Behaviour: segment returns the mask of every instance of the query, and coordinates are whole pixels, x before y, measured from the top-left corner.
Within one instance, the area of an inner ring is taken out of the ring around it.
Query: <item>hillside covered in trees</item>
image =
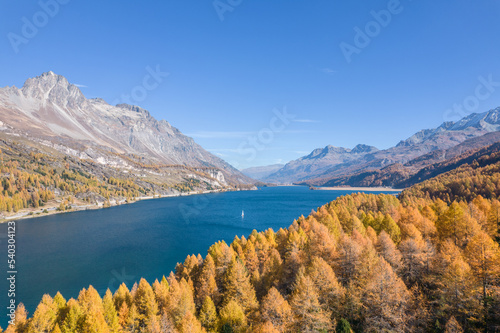
[[[174,272],[151,284],[142,279],[133,286],[121,285],[118,290],[101,295],[91,286],[81,291],[77,299],[66,300],[61,294],[44,296],[34,313],[28,315],[23,305],[19,305],[16,312],[16,326],[10,325],[5,332],[306,332],[495,332],[500,329],[500,253],[498,241],[500,206],[498,199],[498,163],[481,159],[406,190],[398,198],[392,195],[356,194],[341,197],[294,221],[288,229],[256,231],[246,237],[235,237],[233,243],[218,242],[210,247],[206,256],[188,256],[183,264],[178,264]]]
[[[63,154],[54,149],[19,138],[15,141],[9,137],[0,136],[0,219],[23,210],[30,210],[32,214],[40,214],[47,206],[57,206],[59,210],[70,209],[73,204],[101,206],[108,206],[112,203],[122,203],[131,202],[140,197],[149,197],[163,195],[173,195],[195,191],[217,190],[227,190],[252,187],[245,185],[232,185],[217,179],[218,171],[212,168],[193,168],[183,165],[157,165],[140,163],[132,156],[120,156],[136,167],[126,170],[75,156]]]

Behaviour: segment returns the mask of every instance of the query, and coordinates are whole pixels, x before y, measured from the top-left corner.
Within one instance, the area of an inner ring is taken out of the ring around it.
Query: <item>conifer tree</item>
[[[407,315],[406,311],[409,305],[410,299],[410,295],[404,283],[393,271],[390,265],[384,259],[380,259],[372,277],[364,289],[365,321],[365,327],[366,331],[405,331],[407,323]]]
[[[204,261],[203,265],[197,286],[196,291],[196,298],[197,308],[201,307],[202,304],[207,296],[216,301],[217,302],[219,298],[219,292],[218,287],[216,281],[216,268],[212,257],[209,253]]]
[[[129,290],[125,284],[126,283],[122,283],[119,287],[114,294],[113,299],[115,306],[116,310],[122,308],[122,303],[123,305],[124,301],[129,309],[132,304],[132,298]]]
[[[150,285],[145,279],[141,279],[138,286],[137,290],[134,296],[133,302],[135,305],[137,310],[139,326],[144,329],[148,327],[150,322],[153,318],[158,313],[158,309],[154,293]]]
[[[297,281],[290,303],[294,315],[293,326],[296,331],[307,332],[313,332],[328,331],[331,327],[331,313],[325,310],[320,304],[317,290],[314,285],[313,281],[305,274],[301,274]]]
[[[193,289],[186,280],[182,279],[179,281],[176,280],[175,276],[171,275],[168,280],[169,282],[170,288],[168,300],[167,312],[170,316],[175,326],[178,327],[182,319],[183,319],[187,312],[195,313],[196,311],[193,295]]]
[[[198,320],[192,313],[188,311],[183,317],[180,323],[179,332],[182,333],[199,333],[206,332],[206,331]]]
[[[229,266],[225,280],[225,286],[226,288],[224,297],[226,305],[232,300],[239,304],[246,314],[250,313],[258,308],[258,305],[254,288],[250,281],[250,278],[247,270],[243,263],[238,259],[233,259]]]
[[[76,332],[79,326],[80,320],[83,314],[83,312],[80,306],[76,300],[70,299],[67,303],[67,312],[65,317],[61,326],[60,326],[62,333],[71,333]]]
[[[105,320],[109,328],[110,332],[111,333],[118,333],[120,328],[119,325],[119,319],[114,305],[113,298],[111,291],[108,288],[102,302],[103,303],[104,315]]]
[[[218,325],[218,320],[217,315],[216,308],[212,300],[209,296],[206,296],[202,306],[200,310],[199,319],[203,327],[209,332],[216,332]]]
[[[52,333],[62,333],[61,328],[60,330],[59,324],[56,323],[53,330],[52,329]]]
[[[447,323],[446,322],[444,333],[462,333],[464,332],[462,328],[455,318],[454,316],[451,316]]]
[[[397,248],[390,236],[383,230],[378,236],[378,240],[376,244],[376,249],[389,264],[390,264],[394,271],[399,272],[402,267],[402,257],[400,252]]]
[[[308,269],[308,274],[315,286],[318,292],[318,299],[327,311],[332,313],[334,318],[340,314],[340,304],[344,296],[345,290],[338,281],[334,272],[330,265],[320,257],[313,257],[310,267]]]
[[[230,300],[220,311],[220,323],[221,331],[231,332],[238,333],[242,333],[246,332],[248,326],[247,319],[245,315],[244,310],[240,307],[236,301]]]
[[[260,317],[262,321],[271,323],[274,329],[280,332],[288,331],[290,324],[292,321],[292,311],[290,306],[276,288],[271,287],[268,294],[264,297],[261,303]]]
[[[33,332],[51,332],[53,329],[57,319],[58,309],[57,305],[49,295],[45,294],[42,298],[41,303],[37,307],[33,315],[33,317],[29,320],[28,331]]]
[[[338,323],[336,327],[336,333],[351,333],[353,332],[349,323],[346,319],[342,318]]]
[[[91,286],[87,289],[83,288],[79,295],[78,300],[82,310],[81,324],[80,327],[81,332],[86,333],[108,333],[109,329],[105,320],[104,315],[104,309],[102,304],[102,300],[99,295],[97,291]]]

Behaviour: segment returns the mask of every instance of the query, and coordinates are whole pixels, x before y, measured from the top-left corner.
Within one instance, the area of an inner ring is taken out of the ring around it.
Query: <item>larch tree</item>
[[[193,296],[193,292],[192,288],[186,280],[182,279],[179,281],[176,280],[175,276],[171,275],[168,280],[169,281],[170,289],[168,300],[167,312],[170,316],[174,324],[178,327],[181,321],[184,317],[187,312],[195,313],[196,309]]]
[[[379,235],[376,245],[376,249],[382,256],[391,266],[395,272],[400,272],[402,265],[402,257],[400,251],[396,247],[391,237],[383,230]]]
[[[250,278],[247,270],[243,263],[238,259],[233,259],[229,266],[225,279],[225,285],[224,304],[228,304],[232,300],[238,303],[247,314],[253,312],[258,308],[258,304],[254,288],[250,281]]]
[[[500,251],[498,243],[495,242],[483,231],[472,238],[467,246],[466,251],[467,260],[474,272],[474,274],[479,281],[481,286],[481,296],[483,308],[483,316],[488,322],[489,306],[488,301],[491,296],[491,287],[498,284],[500,280]]]
[[[118,333],[120,329],[118,314],[114,305],[113,298],[111,291],[108,289],[106,292],[102,302],[103,303],[104,315],[105,320],[110,330],[110,333]]]
[[[180,323],[179,328],[179,333],[203,333],[207,331],[202,327],[202,325],[201,324],[195,316],[194,314],[189,311],[184,314],[184,315]]]
[[[314,255],[322,258],[331,265],[334,261],[337,255],[336,251],[336,247],[337,243],[335,237],[328,231],[327,227],[316,222],[311,224],[311,229],[308,235],[309,241],[309,251],[311,255]]]
[[[54,328],[51,333],[62,333],[61,329],[60,328],[58,323],[56,323],[54,327]]]
[[[104,310],[102,300],[99,295],[97,291],[91,286],[87,289],[83,288],[79,295],[78,300],[82,310],[82,320],[81,324],[80,329],[82,333],[108,333],[109,329],[105,320],[104,315]]]
[[[324,260],[320,257],[313,257],[310,265],[307,271],[308,276],[310,277],[318,292],[318,298],[320,302],[324,307],[326,311],[331,312],[334,318],[340,317],[340,305],[344,296],[345,290],[339,282],[331,266]]]
[[[399,243],[399,242],[401,238],[401,232],[399,227],[392,217],[388,214],[385,214],[385,215],[382,221],[381,230],[383,230],[387,232],[387,233],[395,243]]]
[[[158,314],[158,308],[153,290],[149,283],[145,279],[141,279],[138,286],[137,290],[134,296],[133,302],[136,307],[138,315],[139,326],[142,328],[147,328],[153,317]]]
[[[160,318],[159,320],[159,324],[160,332],[163,333],[178,333],[178,332],[172,320],[168,314],[167,313],[163,313]]]
[[[72,333],[77,331],[81,316],[82,316],[83,312],[78,302],[74,299],[70,299],[67,303],[67,310],[66,315],[60,328],[63,333]]]
[[[291,305],[294,317],[293,326],[296,331],[305,332],[314,332],[327,331],[331,329],[331,313],[328,311],[320,304],[318,292],[311,278],[304,274],[300,274],[294,289],[291,299]]]
[[[254,329],[253,328],[253,332],[258,333],[280,333],[284,331],[279,331],[279,330],[275,328],[271,322],[265,322],[260,324]]]
[[[464,332],[462,328],[454,316],[451,316],[447,323],[446,322],[444,333],[462,333]]]
[[[158,307],[158,312],[161,313],[166,310],[168,302],[169,289],[169,285],[167,280],[166,279],[164,275],[160,283],[157,279],[153,284],[153,289]]]
[[[121,308],[124,301],[129,309],[132,304],[132,298],[129,290],[125,284],[123,282],[115,292],[113,296],[113,300],[115,305],[116,310]]]
[[[52,331],[56,322],[58,313],[58,309],[57,305],[49,295],[45,294],[42,298],[41,303],[37,307],[32,317],[29,321],[28,330],[30,332],[46,332],[48,333]]]
[[[439,289],[441,303],[440,304],[442,311],[450,316],[453,316],[463,324],[467,325],[473,322],[479,313],[474,297],[477,292],[476,283],[474,273],[460,255],[452,261],[446,268],[441,277],[441,285]]]
[[[422,239],[420,232],[411,224],[411,228],[415,233],[416,237],[409,237],[402,241],[399,246],[399,250],[401,254],[403,264],[400,273],[407,285],[410,287],[416,283],[421,284],[429,267],[431,258],[433,255],[434,250],[432,246]]]
[[[199,319],[203,327],[209,332],[216,332],[218,327],[218,318],[216,308],[212,299],[208,296],[206,296],[199,313]]]
[[[207,296],[216,301],[217,303],[220,297],[218,287],[216,281],[216,269],[214,261],[211,255],[209,253],[205,258],[201,272],[197,285],[196,292],[196,302],[198,309],[202,305],[204,301]]]
[[[260,313],[260,317],[262,321],[271,323],[274,329],[278,330],[280,332],[285,332],[289,330],[289,325],[292,321],[292,311],[290,306],[276,288],[271,287],[267,295],[263,299],[261,303]]]
[[[9,325],[6,330],[5,333],[23,333],[28,330],[27,329],[28,322],[27,317],[27,312],[23,303],[19,303],[19,304],[16,309],[15,314],[15,325]]]
[[[240,307],[236,301],[230,300],[220,311],[220,320],[219,322],[221,331],[239,333],[243,333],[247,331],[248,325],[247,319],[245,315],[244,310]]]
[[[269,254],[268,259],[263,263],[262,273],[260,277],[259,286],[256,291],[259,299],[272,287],[278,287],[279,283],[282,273],[283,266],[283,262],[279,253],[274,247],[268,250]]]
[[[365,327],[366,331],[405,331],[407,323],[407,315],[406,311],[410,301],[410,294],[402,280],[395,274],[391,267],[385,260],[381,258],[373,272],[373,275],[364,289],[364,293],[363,302],[365,306]]]

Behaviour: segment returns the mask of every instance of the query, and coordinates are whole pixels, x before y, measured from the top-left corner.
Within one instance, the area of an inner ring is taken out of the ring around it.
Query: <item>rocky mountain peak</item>
[[[367,145],[365,144],[358,144],[352,149],[351,153],[360,154],[364,153],[368,153],[378,151],[378,150],[376,147]]]
[[[209,153],[196,143],[193,139],[188,137],[164,120],[158,121],[146,110],[138,106],[123,104],[113,106],[98,98],[86,99],[77,86],[68,82],[65,77],[50,71],[33,78],[27,79],[21,89],[14,87],[0,88],[0,124],[6,124],[10,130],[21,131],[38,140],[55,143],[62,151],[90,157],[100,164],[130,167],[128,160],[117,157],[123,154],[131,154],[141,157],[145,163],[158,164],[181,165],[192,167],[208,167],[216,169],[223,173],[225,180],[234,183],[244,183],[252,181],[220,158]],[[221,175],[214,173],[218,180]]]
[[[68,103],[72,107],[84,102],[85,98],[78,87],[68,82],[68,81],[64,76],[58,75],[51,71],[42,74],[36,77],[27,79],[21,89],[24,96],[42,100],[45,102],[50,102],[65,107]]]

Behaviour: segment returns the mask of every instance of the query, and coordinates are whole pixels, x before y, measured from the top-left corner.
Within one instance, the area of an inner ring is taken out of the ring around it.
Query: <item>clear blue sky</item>
[[[122,100],[121,95],[139,91],[147,74],[146,66],[170,73],[156,88],[149,90],[134,103],[148,109],[157,119],[165,119],[206,148],[240,168],[289,161],[329,144],[351,148],[360,142],[386,149],[423,128],[436,127],[444,121],[445,110],[475,94],[479,75],[500,82],[500,57],[499,32],[500,2],[491,0],[480,1],[460,0],[451,2],[422,0],[401,0],[398,7],[391,1],[310,1],[220,0],[219,4],[224,20],[220,19],[212,1],[124,1],[64,0],[57,10],[34,1],[9,1],[1,0],[2,18],[0,22],[0,85],[22,85],[25,79],[50,70],[67,77],[71,82],[82,86],[82,91],[88,98],[101,97],[110,103]],[[340,46],[342,42],[355,46],[355,26],[365,30],[368,23],[372,37],[369,45],[361,45],[348,64]],[[496,87],[474,106],[479,113],[500,105],[500,87]],[[284,109],[296,118],[284,127],[276,121],[272,140],[268,130],[274,116],[273,109]],[[388,24],[374,24],[371,12],[389,9],[394,11]],[[23,18],[40,26],[35,34],[24,26]],[[24,39],[14,51],[10,32]],[[254,144],[250,140],[261,130],[254,155],[247,150]],[[43,14],[44,6],[52,15]],[[150,89],[154,82],[148,81]]]

